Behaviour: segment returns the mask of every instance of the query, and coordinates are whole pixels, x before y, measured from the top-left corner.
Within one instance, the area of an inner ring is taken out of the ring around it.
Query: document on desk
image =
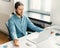
[[[14,46],[13,41],[5,43],[0,46],[0,48],[34,48],[38,47],[34,44],[26,40],[25,37],[20,38],[18,39],[20,44],[20,46],[18,47]]]
[[[52,30],[49,29],[45,30],[39,33],[37,32],[31,34],[27,36],[27,40],[35,44],[39,43],[48,39],[51,35],[50,33],[51,31]]]

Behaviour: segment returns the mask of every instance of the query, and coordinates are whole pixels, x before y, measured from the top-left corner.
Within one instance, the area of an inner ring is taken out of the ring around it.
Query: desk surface
[[[36,48],[36,46],[32,43],[26,40],[25,37],[20,38],[18,39],[20,44],[20,47],[18,47],[14,46],[12,41],[8,42],[4,44],[0,45],[1,48],[4,46],[7,46],[9,48],[25,48],[23,47],[28,48]]]
[[[36,44],[34,44],[34,43],[27,40],[27,36],[26,36],[23,37],[18,39],[20,43],[20,47],[16,47],[14,46],[12,41],[8,42],[4,44],[0,45],[0,48],[1,48],[6,45],[8,48],[60,48],[60,46],[56,45],[56,43],[57,39],[56,41],[57,36],[56,38],[55,34],[51,35],[50,37],[43,41]],[[33,33],[33,34],[28,35],[29,39],[32,35],[33,38],[36,33]],[[52,31],[56,32],[58,31],[54,30]],[[39,33],[37,33],[38,34],[37,37],[39,34],[42,35]],[[37,40],[41,39],[43,38],[40,38]],[[46,32],[45,30],[44,32]],[[33,39],[32,37],[31,39]]]

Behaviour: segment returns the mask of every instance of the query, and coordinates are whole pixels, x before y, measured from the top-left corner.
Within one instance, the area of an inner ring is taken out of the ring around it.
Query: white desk
[[[45,30],[42,32],[41,33],[35,33],[28,36],[27,37],[29,39],[30,42],[35,43],[36,46],[37,46],[37,48],[60,48],[60,46],[59,45],[60,45],[60,36],[55,36],[55,33],[60,32],[60,31],[58,31],[60,29],[59,26],[52,26],[52,27],[49,27],[45,29]],[[50,33],[52,31],[54,32],[54,34],[51,35]],[[37,40],[33,40],[39,36],[40,36]],[[37,41],[38,43],[34,42]],[[57,42],[59,45],[57,45]],[[40,41],[39,43],[38,41]],[[56,29],[57,28],[57,29]],[[44,33],[43,33],[44,32]]]
[[[20,46],[19,48],[60,48],[60,46],[56,45],[56,41],[57,41],[56,38],[57,38],[57,36],[55,36],[55,34],[52,35],[50,35],[50,30],[52,30],[50,29],[49,28],[43,31],[44,33],[42,34],[42,32],[41,33],[34,33],[27,36],[24,36],[25,37],[19,38]],[[2,46],[7,45],[8,46],[8,48],[18,48],[18,47],[16,47],[13,45],[13,42],[11,41],[1,45],[0,45],[0,48],[2,48]],[[40,40],[40,42],[37,43],[35,41],[32,40],[36,38],[40,35],[40,37],[36,41]],[[27,46],[26,43],[30,44],[30,46]],[[53,30],[56,33],[57,31],[53,29]],[[27,40],[27,37],[29,40]],[[43,35],[44,35],[44,36]],[[40,39],[41,39],[41,40]],[[44,39],[44,40],[43,39]],[[43,41],[42,40],[43,40]]]
[[[60,32],[60,31],[57,30],[60,30],[60,27],[58,26],[53,26],[49,28],[51,29],[50,30],[54,32],[54,34],[53,34],[46,40],[42,42],[37,44],[40,48],[60,48],[60,46],[56,44],[60,44],[60,36],[56,36],[55,33]]]
[[[20,47],[18,47],[14,46],[12,41],[8,42],[4,44],[0,45],[0,48],[3,48],[1,47],[7,45],[8,47],[9,48],[36,48],[36,46],[32,43],[28,41],[23,37],[19,39],[20,45]],[[27,43],[31,45],[30,46],[26,45]]]

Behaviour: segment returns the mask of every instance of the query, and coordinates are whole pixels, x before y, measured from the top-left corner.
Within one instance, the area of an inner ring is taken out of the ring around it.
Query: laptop
[[[49,29],[47,29],[41,32],[36,32],[29,35],[28,35],[26,39],[31,42],[35,44],[39,43],[48,39],[51,35],[50,32],[52,31]]]

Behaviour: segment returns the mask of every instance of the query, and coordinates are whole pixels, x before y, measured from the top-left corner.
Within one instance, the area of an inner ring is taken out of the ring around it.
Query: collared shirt
[[[21,16],[18,16],[16,17],[21,18]]]
[[[21,18],[21,16],[17,15],[15,15],[19,18]]]
[[[22,18],[17,17],[17,15],[15,13],[8,21],[8,26],[10,33],[12,39],[16,39],[20,37],[27,35],[26,34],[27,27],[33,30],[34,31],[39,32],[43,30],[43,29],[36,26],[31,22],[29,18],[23,15]]]

